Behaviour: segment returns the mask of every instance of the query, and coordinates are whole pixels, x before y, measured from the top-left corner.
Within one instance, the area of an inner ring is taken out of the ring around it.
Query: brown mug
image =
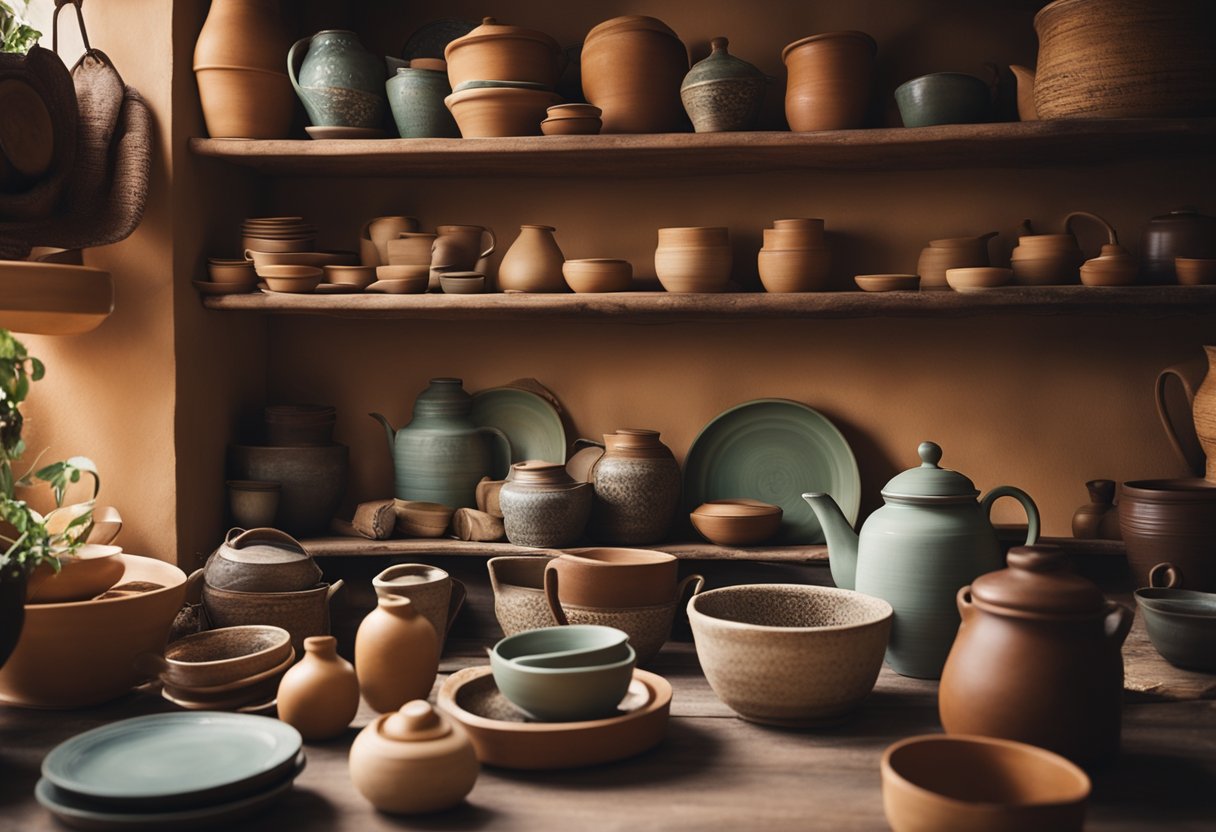
[[[1210,592],[1216,591],[1216,484],[1200,479],[1132,481],[1123,484],[1119,510],[1120,530],[1126,546],[1128,560],[1138,587],[1150,586],[1152,569],[1166,561],[1185,577],[1188,589]]]
[[[445,271],[467,271],[476,269],[478,261],[489,256],[494,252],[496,245],[495,235],[491,229],[477,225],[437,225],[438,238],[431,263],[433,268]],[[489,243],[485,245],[487,236]]]
[[[546,592],[557,593],[561,604],[592,607],[634,607],[657,606],[671,602],[676,596],[678,577],[678,561],[671,555],[651,550],[618,548],[573,549],[549,562],[545,571]]]

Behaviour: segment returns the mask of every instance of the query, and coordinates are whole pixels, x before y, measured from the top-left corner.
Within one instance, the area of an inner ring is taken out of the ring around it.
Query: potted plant
[[[18,497],[17,490],[41,483],[50,485],[57,506],[61,506],[68,488],[86,473],[93,475],[95,498],[98,482],[93,463],[82,456],[33,469],[18,478],[13,471],[13,463],[19,460],[25,449],[22,433],[23,421],[20,406],[28,394],[31,383],[43,377],[44,367],[38,359],[29,356],[25,346],[6,330],[0,329],[0,666],[6,660],[17,642],[23,621],[27,579],[32,571],[43,564],[58,572],[61,556],[74,553],[87,534],[92,523],[91,501],[85,510],[73,513],[69,522],[54,522],[51,515],[43,516]]]

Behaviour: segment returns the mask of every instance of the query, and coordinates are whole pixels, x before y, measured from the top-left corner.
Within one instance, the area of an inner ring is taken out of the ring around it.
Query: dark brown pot
[[[0,575],[0,667],[2,667],[17,645],[24,624],[24,608],[26,593],[27,576],[22,572],[17,576],[9,574]]]
[[[280,529],[298,537],[325,532],[345,493],[349,462],[349,450],[345,445],[335,444],[326,446],[278,447],[235,446],[229,448],[231,476],[237,479],[277,482],[281,484],[280,500],[276,523]]]
[[[1121,648],[1132,622],[1132,610],[1105,599],[1097,586],[1067,569],[1064,555],[1052,547],[1016,547],[1008,555],[1009,568],[981,576],[957,594],[962,623],[943,671],[939,692],[939,713],[946,733],[991,736],[1039,745],[1080,763],[1092,763],[1116,754],[1119,746],[1123,671]]]
[[[1169,562],[1182,575],[1182,585],[1187,589],[1210,592],[1216,591],[1216,484],[1198,479],[1177,479],[1173,480],[1146,480],[1123,483],[1119,514],[1121,533],[1126,545],[1128,560],[1138,587],[1150,586],[1149,571],[1158,563]]]

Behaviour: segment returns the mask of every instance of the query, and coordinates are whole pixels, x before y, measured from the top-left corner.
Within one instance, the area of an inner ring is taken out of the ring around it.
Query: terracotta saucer
[[[385,131],[376,128],[328,127],[309,126],[304,129],[310,137],[317,140],[346,139],[383,139],[387,137]]]
[[[911,274],[872,274],[870,275],[856,275],[854,280],[858,287],[867,292],[913,291],[919,290],[920,276]]]
[[[193,280],[192,284],[202,295],[227,295],[249,293],[255,289],[255,285],[248,283],[218,283],[202,280]]]
[[[489,666],[461,669],[443,683],[437,698],[438,707],[467,729],[481,763],[513,769],[560,769],[595,765],[630,757],[650,749],[662,740],[668,719],[672,693],[671,685],[661,676],[637,668],[617,716],[596,720],[563,723],[530,721],[499,693]]]
[[[946,279],[949,287],[958,292],[979,291],[998,288],[1009,285],[1013,282],[1014,275],[1012,269],[995,267],[972,267],[968,268],[946,269]]]

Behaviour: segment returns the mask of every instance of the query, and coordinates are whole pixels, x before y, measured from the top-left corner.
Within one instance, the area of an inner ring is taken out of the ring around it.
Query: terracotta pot
[[[562,271],[566,284],[577,293],[600,293],[629,291],[632,287],[632,264],[626,260],[603,258],[590,258],[588,259],[568,260],[563,263]]]
[[[1201,480],[1151,480],[1127,482],[1122,486],[1119,512],[1121,533],[1127,549],[1127,555],[1137,586],[1150,586],[1150,572],[1158,563],[1171,563],[1184,575],[1186,589],[1208,592],[1216,592],[1216,484]]]
[[[720,292],[724,290],[731,274],[732,254],[729,242],[728,230],[724,227],[676,227],[659,229],[655,260],[656,275],[667,292]]]
[[[763,100],[767,79],[755,66],[729,54],[727,37],[720,37],[710,40],[711,54],[693,66],[683,80],[680,89],[681,99],[696,132],[744,131],[754,129]]]
[[[540,123],[544,121],[547,108],[563,101],[559,96],[546,90],[500,87],[462,89],[445,98],[445,104],[455,119],[463,138],[534,136],[541,135]]]
[[[1089,503],[1078,508],[1072,517],[1072,532],[1075,539],[1105,539],[1120,540],[1118,507],[1113,504],[1117,484],[1111,480],[1094,480],[1086,483],[1090,499]]]
[[[798,40],[783,48],[782,59],[788,70],[785,112],[791,130],[798,132],[858,128],[863,126],[872,90],[877,45],[872,37],[862,32],[844,31],[820,34]]]
[[[568,290],[562,271],[564,256],[553,235],[555,231],[553,227],[541,225],[522,225],[519,235],[504,256],[498,270],[498,287],[500,291],[541,292],[564,292]]]
[[[549,548],[557,548],[572,545],[581,537],[591,511],[592,489],[589,484],[575,482],[560,463],[531,461],[513,464],[511,477],[502,487],[499,497],[507,540],[516,545]]]
[[[825,244],[824,231],[824,220],[817,218],[774,219],[772,231],[779,234],[792,234],[799,244],[791,247],[804,247],[811,248],[820,247]],[[766,236],[765,245],[769,242]]]
[[[345,445],[336,444],[325,446],[301,447],[229,446],[229,466],[233,479],[279,482],[281,486],[279,509],[277,515],[278,527],[292,535],[302,537],[326,531],[344,496],[349,465],[349,450]]]
[[[287,54],[287,65],[292,84],[304,107],[312,125],[322,127],[348,127],[378,129],[384,124],[387,107],[385,80],[386,68],[383,59],[365,49],[354,32],[343,30],[326,30],[295,42]]]
[[[687,131],[688,127],[680,97],[680,86],[689,68],[687,50],[674,31],[659,19],[638,15],[627,15],[604,21],[590,30],[585,38],[581,54],[581,82],[588,102],[602,108],[602,133],[654,133]]]
[[[1147,223],[1141,240],[1141,272],[1149,283],[1158,284],[1174,283],[1177,278],[1175,259],[1179,256],[1183,257],[1207,259],[1216,258],[1216,217],[1207,216],[1189,208],[1185,208],[1154,217]]]
[[[1163,0],[1148,4],[1135,0],[1057,0],[1036,13],[1034,22],[1039,41],[1034,98],[1039,117],[1045,119],[1076,117],[1096,118],[1199,117],[1216,115],[1216,53],[1211,43],[1210,5],[1204,0]]]
[[[419,225],[417,218],[402,216],[385,216],[373,218],[365,223],[360,232],[360,255],[362,266],[377,266],[389,264],[387,245],[390,240],[397,239],[401,234],[418,231]]]
[[[1204,381],[1196,392],[1192,407],[1197,437],[1206,456],[1206,478],[1209,482],[1216,483],[1216,346],[1205,346],[1209,367]]]
[[[396,710],[410,700],[424,699],[429,695],[437,674],[439,657],[438,640],[434,629],[409,599],[393,595],[378,597],[378,606],[363,619],[356,633],[355,648],[355,663],[360,689],[369,706],[382,713]]]
[[[588,533],[597,541],[619,545],[644,545],[659,542],[667,536],[679,502],[682,484],[680,468],[669,448],[660,441],[658,431],[627,429],[603,436],[605,451],[591,468],[588,480],[595,490]]]
[[[988,240],[998,235],[996,231],[974,237],[949,238],[930,241],[929,245],[922,250],[917,266],[917,274],[921,277],[921,289],[947,289],[946,270],[957,268],[983,267],[989,265]]]
[[[1123,672],[1121,649],[1132,622],[1132,610],[1105,599],[1096,585],[1066,569],[1066,556],[1056,548],[1045,547],[1016,547],[1008,553],[1008,568],[980,576],[957,593],[962,622],[943,671],[939,691],[939,711],[946,733],[991,736],[1039,745],[1083,764],[1116,755],[1119,746]]]
[[[602,121],[598,118],[588,118],[571,117],[559,119],[547,118],[540,123],[541,133],[546,136],[561,135],[595,135],[601,133]]]
[[[448,43],[444,51],[449,82],[453,89],[468,81],[490,80],[538,83],[551,90],[557,85],[561,48],[553,38],[542,32],[517,26],[501,24],[491,17],[486,17],[481,24],[467,34]]]
[[[767,292],[780,293],[823,291],[829,287],[830,252],[827,248],[803,248],[799,249],[761,249],[758,255],[758,266],[761,282]]]
[[[544,581],[547,594],[556,593],[562,605],[569,604],[581,606],[614,608],[656,606],[668,603],[675,598],[678,578],[678,562],[672,555],[651,550],[619,548],[589,548],[571,550],[550,561],[545,571]]]
[[[341,735],[355,717],[360,701],[359,681],[352,665],[336,653],[337,641],[333,636],[316,636],[304,640],[305,655],[300,662],[288,670],[279,683],[277,698],[278,718],[295,727],[307,742],[330,739]]]

